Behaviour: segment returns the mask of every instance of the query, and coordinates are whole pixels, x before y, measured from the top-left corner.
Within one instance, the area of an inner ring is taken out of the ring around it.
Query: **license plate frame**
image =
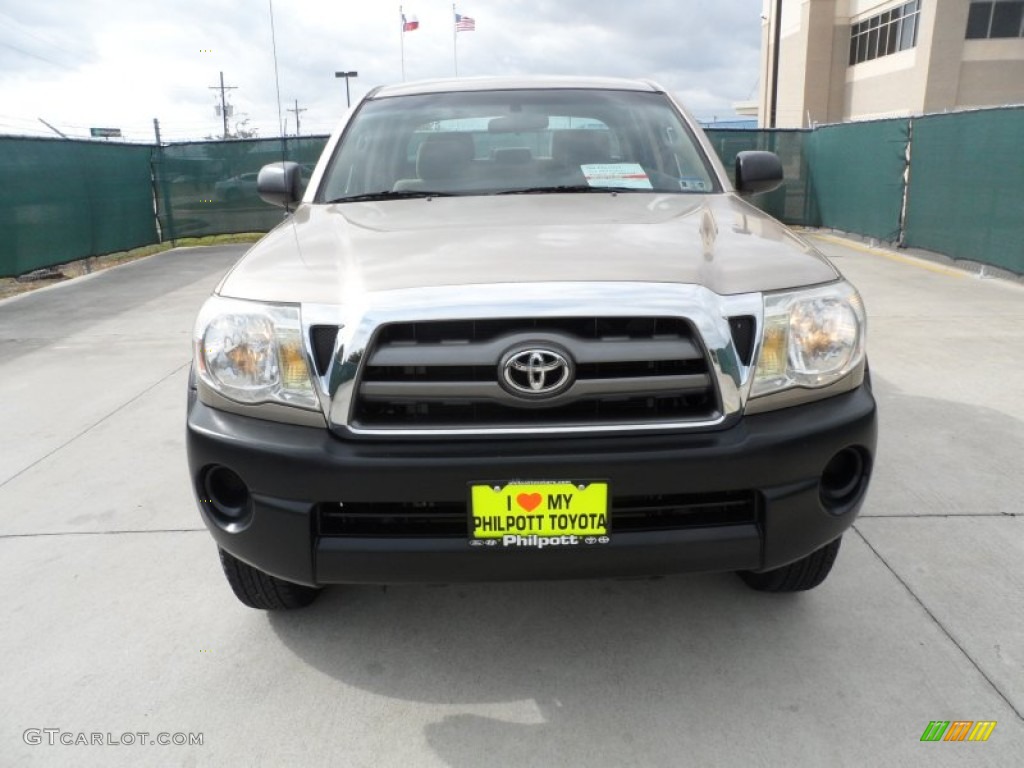
[[[469,544],[474,547],[543,549],[549,547],[570,547],[604,545],[611,543],[611,526],[610,485],[607,480],[509,480],[494,482],[472,482],[468,484],[467,518]]]

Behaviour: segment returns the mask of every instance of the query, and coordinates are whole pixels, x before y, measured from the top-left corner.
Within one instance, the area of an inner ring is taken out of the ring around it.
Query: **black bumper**
[[[762,570],[778,567],[802,557],[840,536],[852,523],[862,503],[876,446],[876,408],[869,387],[863,386],[853,392],[803,406],[747,417],[729,430],[690,434],[498,440],[365,441],[340,439],[323,429],[287,425],[225,413],[202,404],[190,391],[187,442],[190,471],[203,519],[220,547],[263,571],[302,584],[440,582],[649,575],[689,571]],[[466,502],[468,483],[525,478],[608,479],[613,496],[747,492],[757,499],[757,519],[745,524],[708,524],[675,530],[616,533],[612,503],[612,543],[596,547],[531,549],[472,548],[464,537],[321,535],[317,515],[325,502],[376,503]],[[213,465],[228,467],[240,476],[252,493],[252,509],[243,526],[225,526],[204,499],[203,473]],[[852,447],[864,458],[864,477],[853,497],[827,508],[818,493],[822,474],[833,455]]]

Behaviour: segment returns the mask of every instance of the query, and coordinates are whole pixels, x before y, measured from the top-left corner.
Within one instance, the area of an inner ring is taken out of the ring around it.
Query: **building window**
[[[966,35],[966,39],[1015,38],[1024,36],[1024,0],[972,0],[969,11]]]
[[[885,12],[851,25],[849,64],[852,65],[912,48],[916,45],[918,20],[920,11],[920,0],[912,0]],[[1018,3],[1024,5],[1024,0]]]

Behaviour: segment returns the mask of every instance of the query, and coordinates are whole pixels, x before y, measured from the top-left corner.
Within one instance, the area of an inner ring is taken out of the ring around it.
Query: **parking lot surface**
[[[826,237],[811,237],[863,293],[869,312],[869,355],[880,414],[879,449],[872,490],[828,580],[813,592],[793,595],[754,594],[728,573],[647,580],[474,585],[331,588],[309,609],[276,616],[246,609],[230,594],[190,493],[184,450],[184,416],[191,324],[200,304],[245,247],[180,249],[0,303],[0,710],[0,765],[430,766],[1021,765],[1024,734],[1024,287]],[[997,721],[987,743],[920,742],[923,731],[933,721]],[[201,734],[202,744],[150,744],[160,735]]]

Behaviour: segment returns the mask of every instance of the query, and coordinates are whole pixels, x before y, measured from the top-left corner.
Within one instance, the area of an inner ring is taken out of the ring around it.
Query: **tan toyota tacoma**
[[[288,208],[288,217],[245,255],[219,284],[196,318],[187,423],[189,467],[201,516],[216,541],[227,580],[242,603],[263,609],[299,608],[329,584],[614,577],[693,571],[735,571],[755,590],[792,591],[813,588],[826,577],[867,490],[876,444],[876,411],[867,376],[864,309],[859,294],[825,257],[742,198],[779,186],[783,169],[770,152],[740,152],[732,182],[700,129],[670,93],[650,82],[575,78],[486,78],[404,84],[372,90],[349,112],[330,139],[304,193],[297,164],[280,161],[261,170],[257,185],[263,200]]]

